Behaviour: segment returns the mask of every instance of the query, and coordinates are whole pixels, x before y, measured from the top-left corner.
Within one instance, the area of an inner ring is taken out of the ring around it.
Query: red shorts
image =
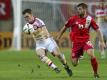
[[[84,51],[89,49],[93,49],[93,46],[91,42],[89,41],[87,42],[77,43],[73,43],[72,52],[72,58],[79,58],[82,54],[83,56]]]

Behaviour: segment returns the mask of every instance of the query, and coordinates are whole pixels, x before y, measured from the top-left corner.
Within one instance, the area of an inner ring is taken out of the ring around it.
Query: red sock
[[[98,66],[98,62],[97,62],[96,58],[92,58],[91,61],[91,63],[94,73],[97,73]]]

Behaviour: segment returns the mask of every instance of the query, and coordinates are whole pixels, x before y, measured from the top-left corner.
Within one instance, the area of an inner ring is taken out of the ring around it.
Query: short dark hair
[[[30,9],[25,9],[26,10],[23,10],[22,14],[25,15],[23,14],[28,13],[32,14],[32,10]]]
[[[89,8],[88,7],[88,5],[84,3],[81,3],[77,5],[77,7],[81,7],[85,9]]]

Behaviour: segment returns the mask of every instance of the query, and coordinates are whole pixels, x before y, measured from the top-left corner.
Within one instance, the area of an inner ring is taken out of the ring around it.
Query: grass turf
[[[61,73],[58,74],[56,73],[46,65],[42,63],[41,62],[37,56],[36,57],[35,51],[28,50],[26,51],[18,51],[20,52],[14,51],[0,51],[0,80],[95,80],[93,76],[92,67],[91,69],[90,61],[88,55],[85,54],[83,60],[80,60],[80,62],[78,66],[77,67],[73,67],[70,60],[70,53],[69,49],[65,49],[64,51],[63,49],[63,52],[65,55],[68,63],[70,67],[71,69],[72,67],[73,72],[73,76],[71,77],[68,76],[65,71],[62,65],[59,60],[55,57],[54,57],[49,54],[50,60],[51,58],[53,62],[61,69]],[[101,78],[97,80],[107,80],[107,59],[102,60],[101,58],[100,60],[100,55],[97,50],[95,53],[95,55],[96,55],[99,62],[99,73]]]

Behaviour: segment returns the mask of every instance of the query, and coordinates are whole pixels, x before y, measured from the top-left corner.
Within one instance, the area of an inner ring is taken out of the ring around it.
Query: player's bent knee
[[[36,52],[37,56],[41,57],[41,56],[45,55],[45,50],[43,49],[40,49],[36,50]]]
[[[54,51],[52,52],[54,56],[60,56],[61,54],[60,50],[58,50],[60,49],[56,47],[52,50]]]

